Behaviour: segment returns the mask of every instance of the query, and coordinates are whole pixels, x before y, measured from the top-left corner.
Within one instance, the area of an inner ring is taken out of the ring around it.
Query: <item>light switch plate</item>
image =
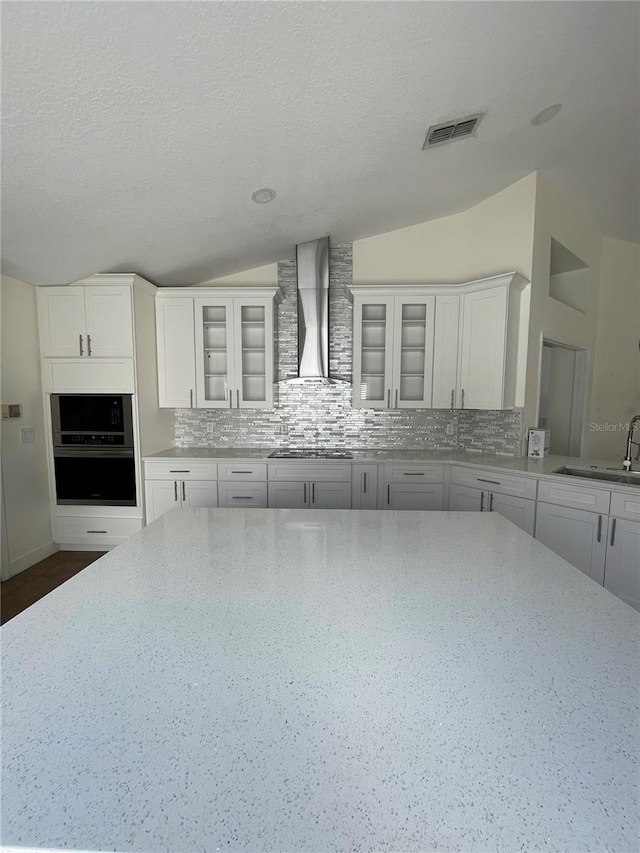
[[[207,422],[206,427],[206,432],[209,434],[213,434],[214,430],[214,423],[212,422]]]
[[[24,427],[20,429],[20,444],[28,444],[35,443],[35,427]]]

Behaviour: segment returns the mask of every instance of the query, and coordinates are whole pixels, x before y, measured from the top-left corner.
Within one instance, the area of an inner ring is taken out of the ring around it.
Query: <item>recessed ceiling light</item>
[[[545,108],[536,115],[531,121],[531,126],[539,126],[548,122],[558,115],[562,107],[561,103],[555,103]]]
[[[273,189],[264,187],[266,188],[261,188],[253,192],[251,198],[255,203],[262,204],[270,202],[276,197],[276,193]]]

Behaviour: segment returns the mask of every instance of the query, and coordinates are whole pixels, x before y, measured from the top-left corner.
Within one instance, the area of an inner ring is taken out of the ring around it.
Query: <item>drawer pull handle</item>
[[[612,522],[612,529],[610,541],[610,546],[614,547],[615,540],[616,526],[617,520],[615,517]]]
[[[387,505],[390,505],[390,485],[388,485],[387,488]]]
[[[86,533],[89,534],[107,534],[108,530],[87,530]]]
[[[231,473],[234,474],[251,474],[254,472],[250,471],[244,471],[232,470]]]
[[[602,515],[599,515],[598,518],[597,543],[601,542],[602,522]]]
[[[494,481],[494,480],[479,478],[478,476],[477,481],[480,482],[487,483],[497,485],[501,485],[501,481]]]
[[[489,511],[492,512],[493,510],[493,505],[494,497],[493,493],[490,493]]]
[[[232,500],[253,500],[253,496],[232,496]]]
[[[315,504],[315,483],[312,483],[311,490],[312,488],[312,496],[311,503],[314,504]]]
[[[403,476],[425,476],[425,472],[403,472]]]
[[[363,473],[363,493],[366,494],[367,492],[367,472]]]
[[[83,340],[82,335],[79,335],[79,352],[80,356],[83,356]]]
[[[480,513],[484,511],[484,501],[485,493],[483,490],[481,493],[480,509]]]
[[[183,502],[186,502],[186,491],[185,482],[183,479],[182,484],[182,496]]]
[[[190,473],[190,469],[170,469],[169,473]]]
[[[178,500],[178,492],[177,481],[174,481],[174,501],[177,502]]]

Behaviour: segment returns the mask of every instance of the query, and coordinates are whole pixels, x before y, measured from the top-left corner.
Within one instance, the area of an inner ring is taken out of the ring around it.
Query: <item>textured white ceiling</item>
[[[538,168],[589,203],[606,233],[626,239],[638,239],[639,152],[638,3],[439,2],[11,2],[2,4],[2,269],[33,283],[63,283],[97,271],[135,271],[160,284],[192,283],[291,256],[294,244],[326,233],[339,243],[463,210]],[[424,134],[430,123],[487,110],[478,137],[423,153]],[[564,107],[558,118],[541,128],[531,128],[530,119],[542,108],[558,100]],[[262,206],[250,202],[251,192],[262,185],[276,188],[277,200]]]

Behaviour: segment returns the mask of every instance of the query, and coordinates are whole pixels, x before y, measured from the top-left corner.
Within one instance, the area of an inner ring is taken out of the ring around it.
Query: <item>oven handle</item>
[[[103,448],[91,447],[85,449],[81,447],[71,448],[66,448],[54,447],[54,458],[133,458],[134,454],[133,449],[113,448]]]

